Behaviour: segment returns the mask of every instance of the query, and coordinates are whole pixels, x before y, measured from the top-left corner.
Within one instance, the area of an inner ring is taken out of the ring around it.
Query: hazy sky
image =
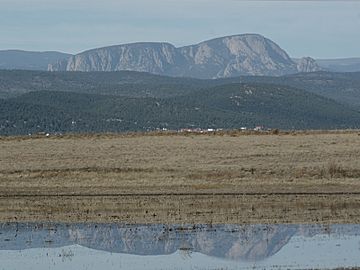
[[[210,38],[243,33],[259,33],[275,41],[293,57],[308,56],[319,58],[352,57],[360,57],[360,1],[328,1],[324,0],[312,1],[253,1],[231,0],[67,0],[0,0],[0,49],[18,49],[42,51],[47,50],[55,50],[72,53],[77,53],[91,48],[138,41],[166,41],[178,46],[193,44]]]

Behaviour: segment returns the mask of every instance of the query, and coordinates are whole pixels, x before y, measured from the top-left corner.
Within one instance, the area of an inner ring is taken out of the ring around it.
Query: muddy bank
[[[175,195],[139,196],[135,195],[129,196],[76,196],[24,197],[0,198],[0,222],[15,221],[19,222],[40,221],[63,222],[119,222],[133,224],[155,223],[168,224],[191,224],[195,223],[206,224],[239,224],[316,223],[326,224],[331,223],[360,223],[360,195],[354,195],[217,195]]]

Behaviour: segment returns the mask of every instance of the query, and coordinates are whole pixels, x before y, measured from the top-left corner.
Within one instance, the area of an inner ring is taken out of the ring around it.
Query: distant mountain
[[[241,35],[219,38],[208,41],[195,45],[179,48],[179,50],[186,60],[187,66],[184,76],[188,76],[202,78],[211,78],[232,77],[242,75],[279,75],[297,72],[296,67],[285,51],[272,41],[260,35],[252,34]]]
[[[295,61],[297,64],[297,69],[298,71],[303,73],[312,72],[322,71],[324,69],[320,67],[316,61],[316,60],[310,57],[304,57],[300,59],[298,59]]]
[[[360,58],[330,59],[314,59],[310,57],[296,58],[291,59],[285,51],[278,45],[269,39],[257,34],[243,34],[218,38],[202,42],[198,44],[176,48],[173,44],[162,42],[150,42],[134,43],[112,46],[94,49],[74,55],[54,51],[44,52],[36,52],[16,50],[6,50],[0,51],[0,69],[9,69],[55,71],[81,71],[85,72],[96,71],[136,71],[176,77],[189,77],[205,79],[225,78],[250,75],[255,76],[277,76],[305,72],[329,71],[334,72],[353,72],[360,71]]]
[[[58,52],[36,52],[16,50],[2,50],[0,53],[0,69],[10,69],[33,70],[48,70],[49,64],[68,58],[72,55]]]
[[[288,55],[285,51],[272,41],[258,34],[245,34],[225,37],[202,42],[198,44],[178,48],[168,43],[135,43],[101,48],[88,51],[72,56],[67,60],[60,61],[48,67],[50,71],[114,71],[125,70],[147,72],[156,74],[183,77],[210,78],[216,78],[231,77],[243,75],[263,75],[276,76],[295,73],[299,71],[297,65]],[[315,71],[315,70],[307,68],[306,71]]]
[[[321,67],[326,70],[330,71],[339,72],[359,72],[360,70],[360,58],[346,58],[344,59],[317,59],[316,61],[320,67]]]

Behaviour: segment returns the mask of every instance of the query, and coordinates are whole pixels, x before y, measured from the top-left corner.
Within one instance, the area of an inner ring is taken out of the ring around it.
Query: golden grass
[[[291,222],[291,220],[315,221],[315,216],[325,221],[358,220],[358,215],[355,211],[359,205],[359,195],[346,195],[346,193],[360,192],[360,138],[358,131],[324,131],[259,133],[232,131],[201,135],[162,133],[117,135],[113,134],[89,135],[72,135],[44,138],[8,137],[0,139],[0,221],[12,220],[16,217],[23,220],[44,219],[50,218],[59,219],[102,219],[107,220],[113,216],[120,216],[120,220],[131,222],[143,222],[151,220],[148,216],[140,218],[137,213],[142,213],[142,207],[148,203],[157,214],[151,218],[155,221],[160,217],[164,222],[174,210],[178,218],[191,221],[198,217],[190,218],[197,207],[186,202],[186,193],[195,201],[201,200],[200,213],[212,212],[215,203],[207,205],[202,200],[215,201],[219,203],[217,215],[222,216],[221,211],[230,216],[227,207],[237,212],[234,222],[253,220],[270,220],[270,212],[283,213],[274,215],[273,221]],[[228,193],[245,195],[254,193],[268,195],[271,197],[259,197],[247,195],[246,200],[236,200]],[[88,214],[84,216],[87,205],[103,208],[103,213],[99,215],[90,209]],[[309,193],[308,197],[296,197],[296,193]],[[318,193],[326,193],[327,199],[319,199]],[[288,205],[280,206],[280,202],[282,197]],[[313,204],[308,208],[317,209],[309,212],[306,207],[308,203]],[[123,211],[130,213],[130,218],[126,219]],[[133,194],[134,196],[118,197],[122,194]],[[200,219],[207,219],[206,215],[199,214]],[[234,204],[230,207],[227,203],[227,199]],[[240,213],[244,208],[249,215]],[[172,209],[175,203],[180,209]],[[126,203],[118,205],[117,200]],[[175,193],[183,194],[171,197]],[[211,219],[220,221],[220,217]]]

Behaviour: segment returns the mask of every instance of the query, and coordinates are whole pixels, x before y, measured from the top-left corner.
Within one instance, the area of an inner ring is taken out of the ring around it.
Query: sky
[[[236,34],[251,33],[261,34],[277,43],[293,57],[310,56],[316,58],[360,57],[360,0],[316,0],[305,0],[301,1],[289,0],[267,1],[251,0],[99,0],[0,0],[0,49],[17,49],[39,51],[58,51],[72,53],[77,53],[94,48],[141,41],[167,41],[178,47],[198,43],[212,38]]]

